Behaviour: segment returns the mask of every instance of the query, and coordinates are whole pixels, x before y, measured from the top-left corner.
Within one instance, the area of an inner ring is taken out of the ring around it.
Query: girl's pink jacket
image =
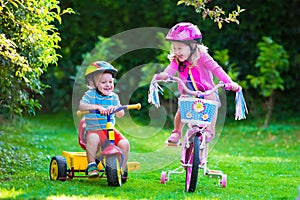
[[[200,54],[200,58],[198,61],[197,66],[195,66],[191,67],[191,71],[195,82],[198,88],[198,90],[204,91],[212,89],[215,85],[213,81],[213,75],[217,77],[220,81],[222,81],[226,84],[230,83],[233,81],[231,79],[218,63],[215,61],[213,59],[208,53],[201,52]],[[185,82],[187,81],[188,74],[191,63],[187,61],[185,61],[186,66],[183,72],[179,72],[178,68],[178,64],[179,64],[176,58],[175,57],[172,61],[164,71],[166,73],[170,76],[174,76],[178,71],[178,77]],[[179,89],[180,93],[182,93],[182,89],[179,85]]]

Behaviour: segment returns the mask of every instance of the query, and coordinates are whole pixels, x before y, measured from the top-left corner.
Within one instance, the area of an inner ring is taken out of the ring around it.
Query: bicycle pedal
[[[172,146],[177,147],[182,145],[182,142],[179,141],[178,143],[171,143],[167,141],[169,140],[166,140],[165,143],[166,146]]]
[[[224,173],[222,171],[218,170],[209,170],[208,173],[210,175],[221,175]]]

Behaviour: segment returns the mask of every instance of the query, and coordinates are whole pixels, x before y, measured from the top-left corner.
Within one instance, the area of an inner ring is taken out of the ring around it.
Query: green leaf
[[[179,0],[177,3],[177,5],[181,5],[182,4],[186,2],[183,0]]]

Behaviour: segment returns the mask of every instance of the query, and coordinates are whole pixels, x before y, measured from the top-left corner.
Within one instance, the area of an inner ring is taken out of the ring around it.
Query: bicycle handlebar
[[[140,110],[141,108],[141,104],[140,103],[134,104],[120,106],[116,108],[116,110],[109,114],[112,114],[118,112],[122,110],[126,110],[133,109]],[[97,110],[78,110],[76,114],[77,114],[78,117],[82,117],[83,115],[93,113],[99,114],[101,113]]]
[[[231,90],[233,86],[230,84],[225,84],[222,82],[220,82],[211,89],[204,92],[198,91],[194,91],[189,89],[182,80],[177,77],[173,77],[171,76],[166,79],[168,80],[162,80],[159,75],[155,75],[152,80],[149,88],[148,95],[148,102],[154,105],[158,108],[160,105],[158,92],[162,93],[163,95],[163,89],[159,86],[158,82],[169,82],[174,81],[181,85],[183,89],[187,94],[189,94],[195,96],[199,98],[206,96],[207,96],[213,93],[219,88],[223,87],[227,90]],[[248,113],[248,111],[245,100],[243,96],[242,89],[239,85],[238,90],[234,91],[236,92],[236,96],[235,100],[236,106],[235,105],[236,110],[235,117],[236,120],[245,119],[246,115],[244,114]]]
[[[218,88],[225,87],[227,85],[222,82],[220,82],[216,85],[210,90],[204,91],[206,92],[196,91],[190,90],[180,78],[176,77],[170,77],[166,80],[155,80],[158,82],[170,82],[174,81],[180,84],[185,92],[188,94],[198,97],[202,97],[210,95],[215,92]]]

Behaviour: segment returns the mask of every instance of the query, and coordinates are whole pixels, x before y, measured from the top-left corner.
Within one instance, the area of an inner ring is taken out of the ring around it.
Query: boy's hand
[[[115,106],[110,106],[105,110],[107,111],[107,115],[111,114],[112,113],[116,110],[117,107]]]
[[[99,111],[101,115],[108,115],[109,113],[108,114],[107,109],[103,108],[105,107],[99,106],[98,108],[98,112]]]

